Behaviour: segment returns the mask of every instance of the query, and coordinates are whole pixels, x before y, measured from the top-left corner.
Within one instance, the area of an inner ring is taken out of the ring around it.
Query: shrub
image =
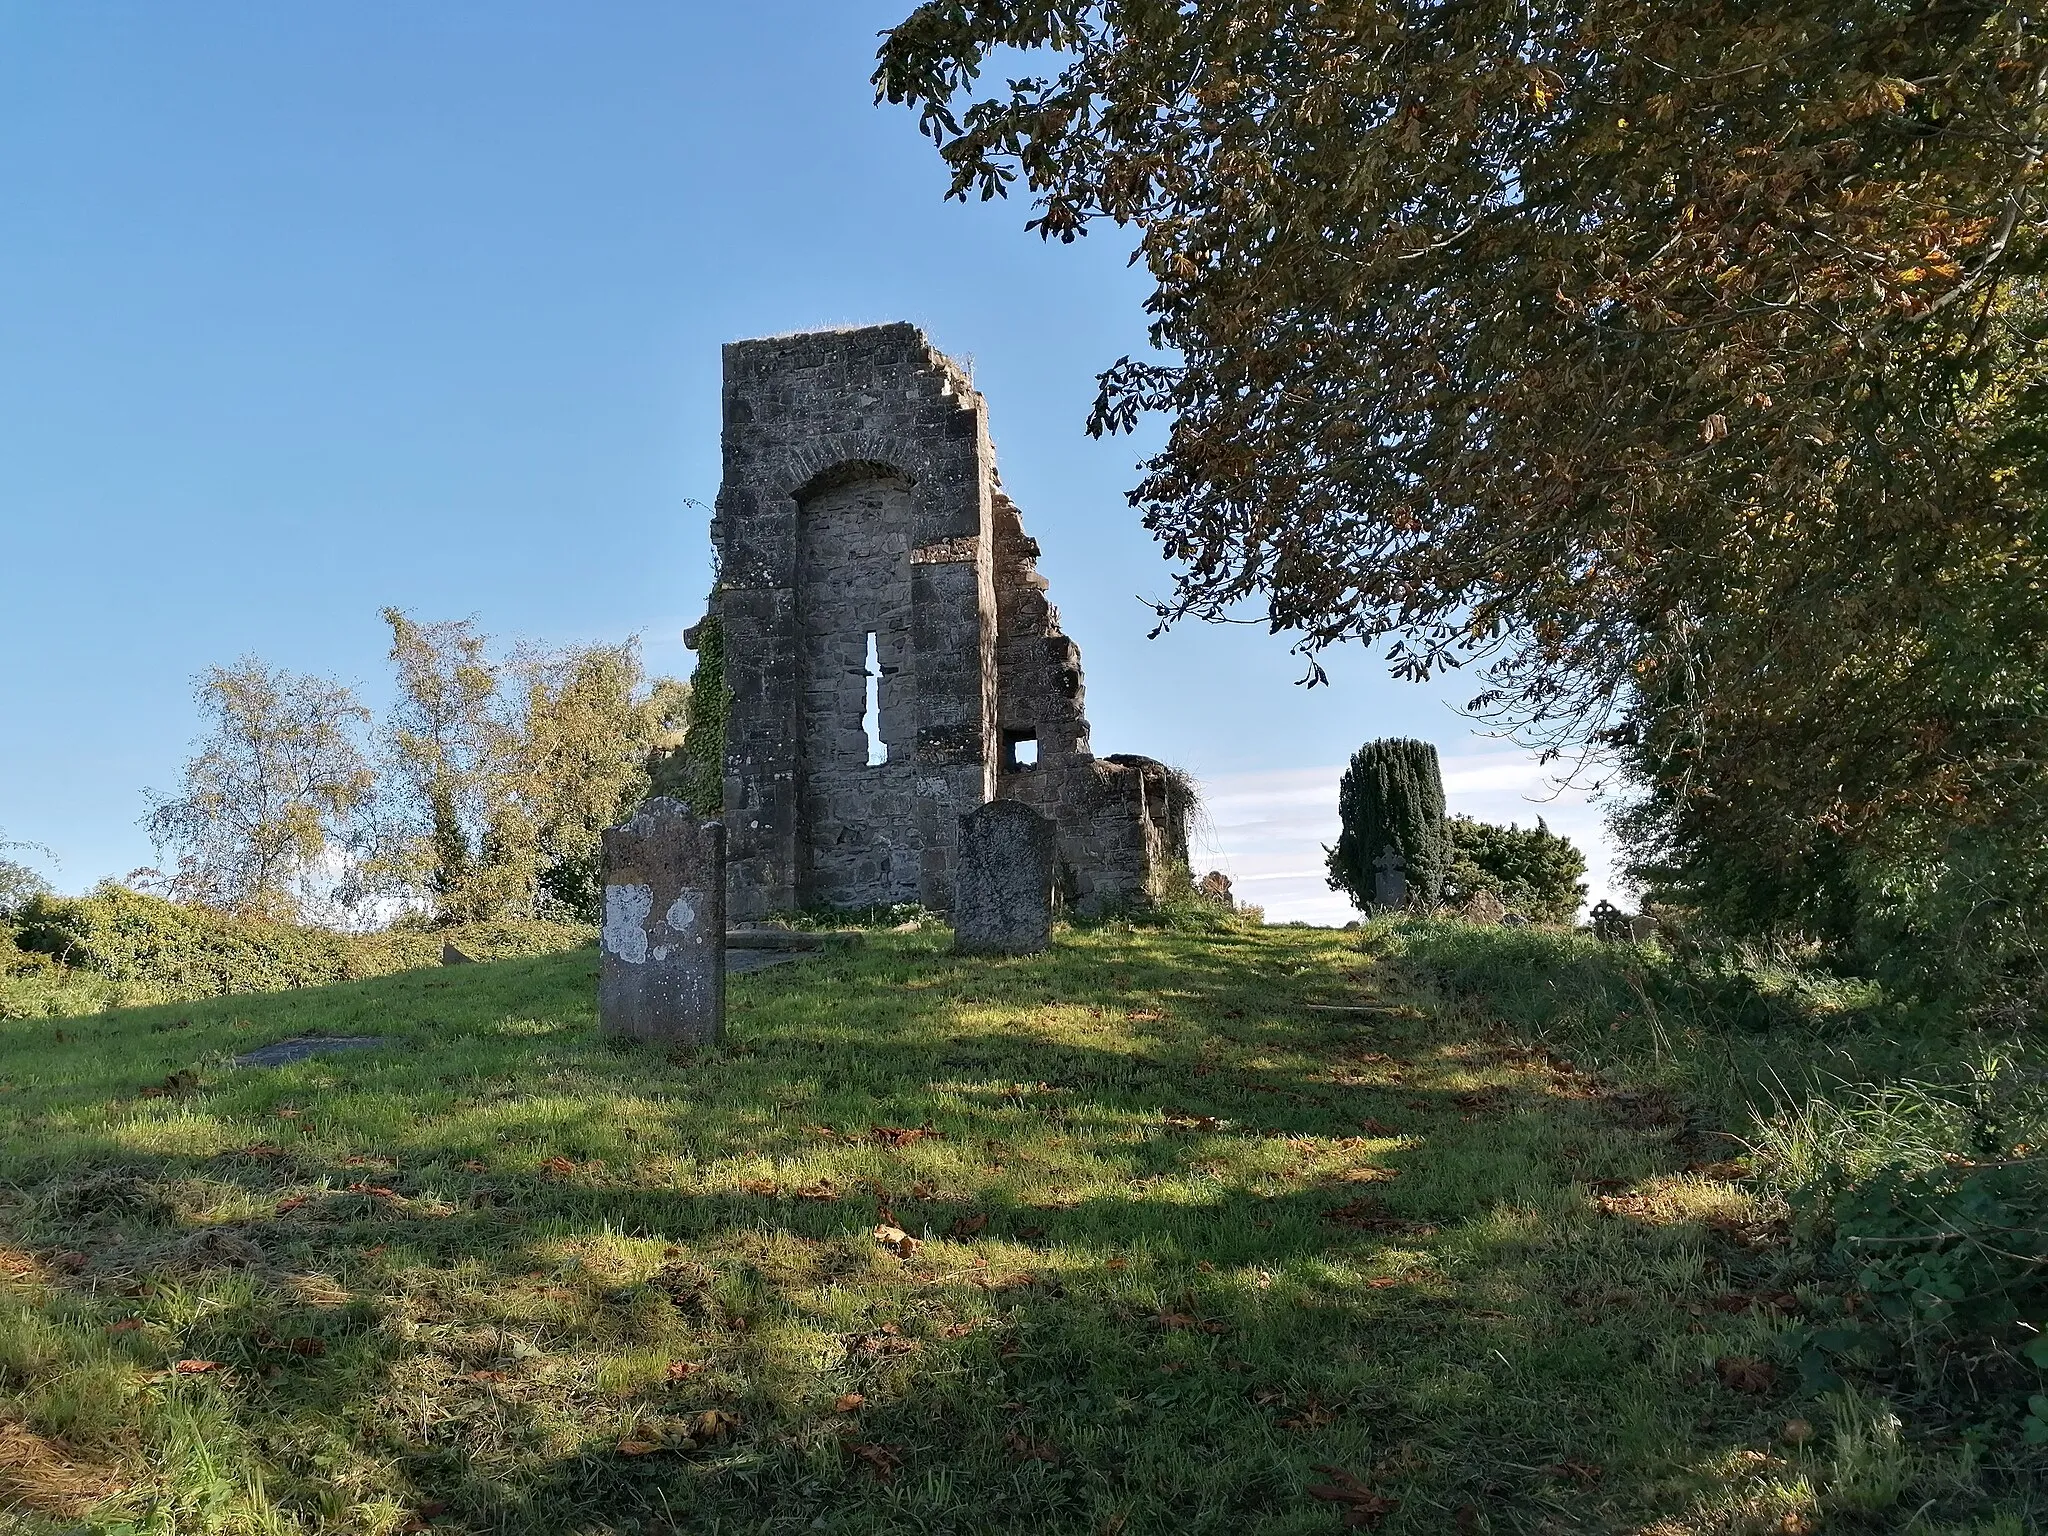
[[[1364,745],[1353,757],[1342,779],[1339,792],[1340,832],[1337,844],[1328,850],[1329,886],[1347,893],[1361,910],[1376,905],[1374,863],[1391,847],[1405,859],[1410,904],[1424,908],[1437,905],[1450,861],[1450,846],[1445,827],[1443,787],[1436,749],[1430,742],[1384,738]]]
[[[1568,839],[1549,830],[1541,818],[1527,831],[1514,824],[1503,826],[1457,815],[1447,822],[1452,855],[1442,894],[1445,901],[1457,906],[1483,890],[1493,892],[1511,911],[1539,921],[1568,922],[1574,918],[1586,895],[1584,854]]]
[[[503,920],[429,932],[399,928],[371,934],[347,934],[232,916],[106,884],[84,898],[34,897],[24,907],[14,941],[21,949],[52,960],[69,971],[124,985],[123,1001],[165,1001],[320,985],[438,964],[446,941],[476,960],[560,951],[590,941],[589,928],[530,920]]]

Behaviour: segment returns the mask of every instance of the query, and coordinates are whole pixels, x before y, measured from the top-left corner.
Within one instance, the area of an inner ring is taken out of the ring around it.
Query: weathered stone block
[[[1018,801],[993,801],[960,818],[959,842],[954,863],[955,882],[953,913],[956,949],[966,953],[1033,954],[1049,948],[1057,840],[1057,826],[1047,817]]]
[[[700,820],[690,808],[670,798],[648,800],[628,823],[603,832],[604,921],[601,939],[600,1021],[604,1033],[690,1044],[714,1043],[722,1034],[725,998],[725,827],[717,820]]]

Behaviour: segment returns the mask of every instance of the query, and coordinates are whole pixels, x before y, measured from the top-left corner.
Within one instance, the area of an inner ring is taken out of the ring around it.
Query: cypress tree
[[[1327,850],[1330,887],[1346,892],[1360,909],[1372,907],[1375,895],[1374,862],[1390,847],[1403,856],[1410,904],[1425,909],[1436,906],[1452,856],[1438,754],[1432,743],[1406,739],[1383,739],[1364,744],[1352,758],[1339,787],[1340,834],[1336,845]]]

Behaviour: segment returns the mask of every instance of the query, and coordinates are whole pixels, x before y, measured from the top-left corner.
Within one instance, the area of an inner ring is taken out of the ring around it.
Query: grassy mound
[[[608,1046],[594,1034],[588,951],[67,1020],[0,1022],[0,1502],[27,1532],[565,1533],[802,1532],[1719,1532],[1900,1530],[2016,1536],[2042,1517],[2041,1459],[2010,1432],[1966,1443],[1875,1374],[1815,1389],[1798,1372],[1797,1336],[1846,1289],[1789,1226],[1784,1205],[1714,1106],[1740,1096],[1661,1079],[1656,1030],[1617,1016],[1484,1008],[1472,967],[1655,970],[1644,951],[1489,951],[1528,938],[1415,923],[1353,933],[1095,928],[1032,960],[961,960],[936,930],[875,934],[863,948],[735,980],[729,1042],[694,1054]],[[228,1066],[248,1046],[313,1032],[389,1036],[391,1047],[266,1071]],[[1772,1022],[1784,1041],[1824,1037],[1839,1060],[1869,1027]]]

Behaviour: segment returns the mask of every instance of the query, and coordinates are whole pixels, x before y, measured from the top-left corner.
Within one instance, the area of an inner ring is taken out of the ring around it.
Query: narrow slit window
[[[879,660],[877,634],[869,631],[866,636],[865,683],[865,705],[862,723],[867,737],[869,766],[881,766],[888,762],[888,746],[882,736],[880,697],[881,671]]]
[[[1004,769],[1011,771],[1036,767],[1038,761],[1038,743],[1035,731],[1012,731],[1004,733]]]

